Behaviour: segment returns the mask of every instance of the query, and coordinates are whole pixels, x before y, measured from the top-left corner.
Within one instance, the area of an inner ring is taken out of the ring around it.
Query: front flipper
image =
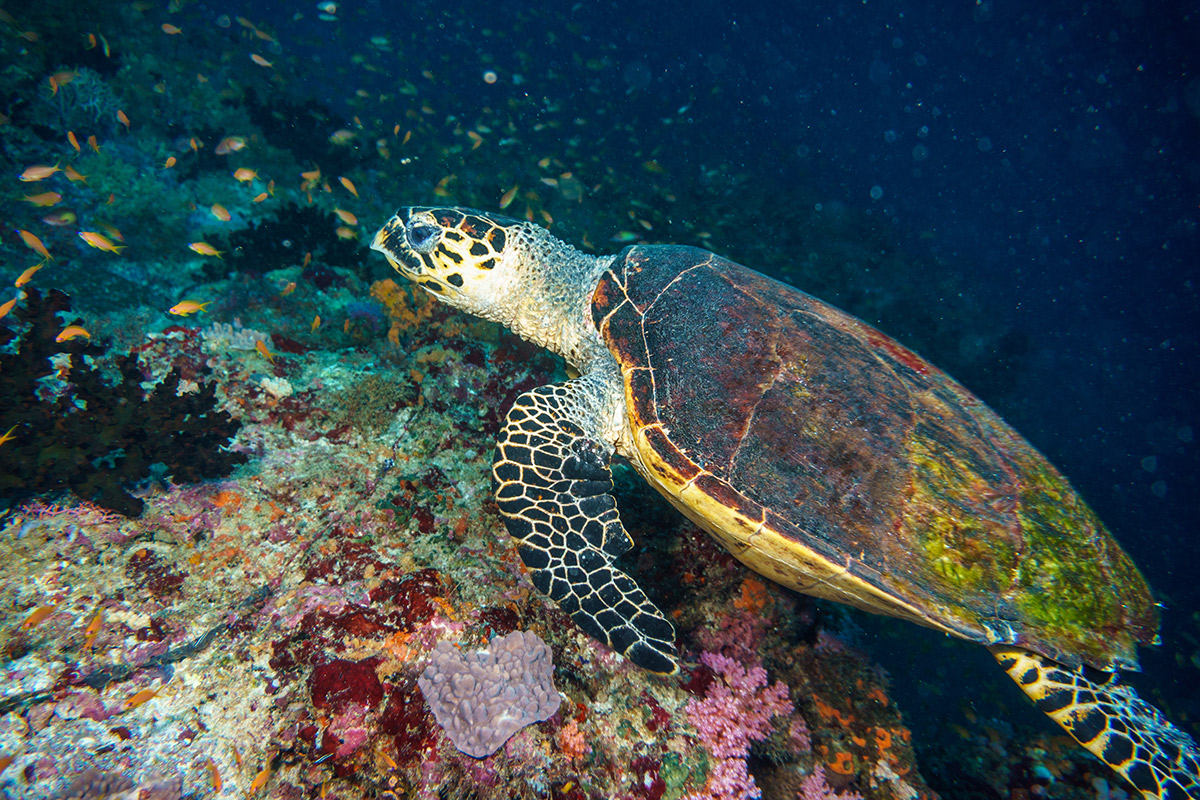
[[[614,567],[611,560],[630,548],[632,541],[621,524],[612,494],[611,449],[585,431],[597,425],[595,387],[581,379],[558,385],[543,386],[519,396],[509,413],[499,440],[493,466],[496,499],[502,516],[536,587],[557,602],[583,631],[625,655],[638,666],[659,673],[676,673],[674,627],[628,575]]]
[[[989,648],[999,663],[1038,706],[1084,747],[1105,762],[1147,798],[1160,798],[1200,800],[1200,751],[1192,740],[1136,694],[1132,688],[1112,681],[1103,684],[1092,680],[1081,671],[1069,668],[1052,660],[1017,647],[994,646]]]

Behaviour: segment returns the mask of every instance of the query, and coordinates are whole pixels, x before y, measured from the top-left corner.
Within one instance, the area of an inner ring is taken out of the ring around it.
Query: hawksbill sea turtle
[[[907,620],[984,645],[1036,705],[1146,797],[1200,798],[1200,749],[1117,677],[1118,669],[1137,669],[1137,647],[1156,640],[1159,613],[1145,580],[1105,527],[1057,470],[987,406],[950,377],[877,330],[816,298],[700,248],[636,244],[607,257],[583,254],[532,223],[463,208],[405,207],[385,223],[371,243],[396,269],[444,303],[507,326],[518,335],[563,357],[579,377],[520,394],[506,417],[492,464],[496,501],[534,585],[560,605],[580,628],[650,672],[677,672],[673,625],[614,560],[633,545],[614,504],[610,460],[619,453],[666,499],[751,569],[792,590]]]

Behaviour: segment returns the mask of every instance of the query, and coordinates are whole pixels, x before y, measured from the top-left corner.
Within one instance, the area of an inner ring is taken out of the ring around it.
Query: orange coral
[[[733,601],[733,605],[737,608],[755,614],[760,613],[770,600],[765,583],[753,577],[748,577],[741,583],[741,596]]]
[[[384,305],[393,323],[389,338],[394,334],[398,337],[399,331],[421,324],[432,316],[434,309],[434,300],[425,292],[417,292],[415,296],[391,279],[384,279],[374,283],[371,288],[371,296]]]
[[[828,764],[830,769],[837,773],[844,775],[850,775],[854,774],[853,758],[851,754],[846,752],[839,752],[835,754],[835,759]]]
[[[573,717],[562,727],[556,736],[556,740],[560,750],[573,762],[580,760],[591,750],[579,728],[578,723]]]

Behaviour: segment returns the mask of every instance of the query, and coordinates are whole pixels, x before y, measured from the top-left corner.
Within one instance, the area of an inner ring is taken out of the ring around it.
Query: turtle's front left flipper
[[[585,378],[537,388],[520,396],[509,412],[497,446],[493,469],[497,504],[535,586],[559,604],[585,633],[607,644],[644,669],[668,674],[677,671],[673,626],[630,577],[611,563],[632,544],[620,521],[613,496],[609,463],[613,450],[587,429],[595,425],[597,400],[594,389]]]
[[[1013,646],[991,646],[992,654],[1006,671],[1041,709],[1082,745],[1109,765],[1147,798],[1200,800],[1200,751],[1192,740],[1136,694],[1132,688],[1112,680],[1106,683],[1094,681],[1081,671],[1072,669],[1040,655]]]

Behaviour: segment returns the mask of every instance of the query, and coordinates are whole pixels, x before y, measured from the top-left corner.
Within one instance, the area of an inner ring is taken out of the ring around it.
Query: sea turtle
[[[585,255],[531,223],[464,208],[405,207],[384,224],[371,243],[396,269],[443,302],[507,326],[521,337],[560,354],[579,377],[520,394],[507,416],[492,464],[496,501],[535,586],[555,600],[583,630],[653,673],[677,671],[673,625],[614,560],[632,546],[613,501],[610,459],[618,452],[671,503],[753,570],[790,589],[915,622],[984,645],[1038,706],[1146,796],[1200,797],[1200,753],[1192,741],[1114,677],[1117,669],[1137,669],[1137,645],[1155,641],[1159,615],[1145,580],[1108,531],[1052,465],[983,403],[944,373],[867,324],[800,291],[700,248],[636,244],[608,257]]]

